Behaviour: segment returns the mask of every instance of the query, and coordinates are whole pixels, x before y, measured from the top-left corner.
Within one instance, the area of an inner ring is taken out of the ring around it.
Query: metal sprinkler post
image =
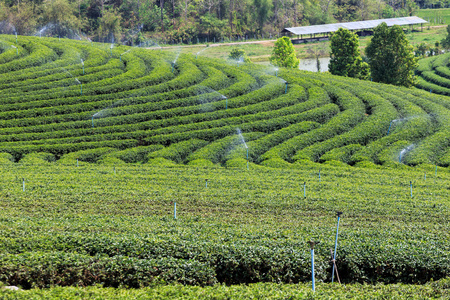
[[[207,189],[208,183],[208,179],[205,179],[205,186]]]
[[[334,250],[332,262],[333,262],[332,271],[332,282],[334,282],[334,275],[336,269],[336,273],[337,275],[337,270],[335,262],[337,249],[338,235],[339,230],[339,226],[340,216],[344,213],[340,212],[337,212],[337,228],[335,242],[335,248]],[[338,279],[339,281],[339,278]],[[340,281],[339,282],[340,284]]]
[[[286,80],[285,85],[285,94],[287,94],[288,83]]]
[[[94,128],[94,115],[92,115],[92,128]]]
[[[412,181],[410,181],[410,188],[411,198],[413,198],[413,192]]]
[[[311,241],[307,242],[309,243],[311,250],[311,258],[312,276],[312,290],[315,291],[315,284],[314,267],[314,246],[319,243],[318,241],[314,242],[315,241]]]

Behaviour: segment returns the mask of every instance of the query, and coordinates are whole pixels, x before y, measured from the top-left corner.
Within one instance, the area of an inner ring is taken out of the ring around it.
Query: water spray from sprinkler
[[[75,79],[80,85],[80,93],[82,96],[83,91],[82,90],[82,84],[76,77]]]
[[[111,58],[113,56],[112,51],[112,50],[114,46],[114,45],[112,42],[110,46],[110,50]]]
[[[228,98],[226,96],[222,95],[222,98],[226,100],[226,111],[228,107]]]
[[[277,79],[278,77],[278,68],[275,69],[276,75]]]
[[[19,55],[18,50],[18,48],[16,46],[12,45],[10,46],[15,49],[16,49],[16,51],[17,57]]]

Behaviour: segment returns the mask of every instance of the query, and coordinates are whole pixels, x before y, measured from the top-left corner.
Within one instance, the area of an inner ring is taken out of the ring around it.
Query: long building
[[[376,27],[380,24],[384,22],[390,27],[395,25],[404,26],[410,26],[427,23],[427,21],[415,16],[410,17],[394,18],[386,19],[382,19],[363,21],[342,23],[338,23],[318,25],[287,28],[283,29],[283,33],[288,33],[296,36],[301,43],[301,40],[305,41],[310,40],[318,40],[327,39],[329,34],[336,31],[340,28],[345,28],[352,31],[363,32],[363,33]],[[316,38],[316,34],[321,34],[322,36]],[[303,39],[303,35],[311,37]]]

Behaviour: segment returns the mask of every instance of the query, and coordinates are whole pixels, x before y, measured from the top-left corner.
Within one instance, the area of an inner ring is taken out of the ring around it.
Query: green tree
[[[445,49],[450,49],[450,25],[448,25],[447,28],[447,35],[441,42],[441,46]]]
[[[234,47],[230,53],[229,55],[229,59],[236,60],[240,60],[243,59],[241,60],[247,63],[252,61],[250,61],[250,60],[245,53],[245,51],[244,50],[237,47]]]
[[[413,49],[401,27],[396,25],[389,28],[384,22],[374,29],[374,34],[366,49],[366,54],[368,58],[373,81],[396,85],[409,86],[413,85],[414,81],[414,70],[417,66],[417,58],[414,56]]]
[[[358,78],[367,80],[369,67],[367,63],[363,62],[359,50],[359,40],[357,35],[344,28],[339,28],[339,30],[334,33],[331,38],[331,48],[329,70],[332,74],[341,76]]]
[[[118,9],[108,9],[104,11],[103,15],[100,19],[100,25],[97,31],[98,32],[98,36],[101,41],[107,42],[120,41],[121,27],[120,23],[121,21],[121,16],[118,12]]]
[[[299,60],[296,56],[296,52],[294,47],[291,41],[288,37],[280,37],[275,43],[270,60],[271,63],[276,66],[294,68],[298,68],[299,64]]]

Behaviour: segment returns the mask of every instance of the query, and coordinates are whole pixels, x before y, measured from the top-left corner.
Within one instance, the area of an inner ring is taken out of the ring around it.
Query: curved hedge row
[[[263,66],[247,64],[236,67],[219,60],[182,54],[176,57],[175,53],[117,46],[111,49],[100,45],[75,41],[62,42],[57,39],[41,39],[34,37],[20,37],[19,42],[23,54],[11,60],[5,59],[0,67],[11,72],[0,74],[0,90],[5,94],[1,100],[0,121],[0,150],[11,154],[17,159],[31,152],[47,152],[59,157],[74,151],[92,150],[96,148],[115,147],[121,150],[128,148],[139,159],[125,159],[106,153],[97,159],[104,163],[160,161],[181,163],[206,161],[227,165],[226,161],[243,157],[246,150],[238,145],[225,155],[226,143],[235,144],[237,127],[250,138],[249,160],[257,164],[284,160],[288,162],[311,160],[316,162],[335,161],[351,164],[367,162],[388,165],[396,160],[390,153],[406,142],[416,145],[401,161],[408,164],[438,163],[447,151],[448,143],[440,137],[447,133],[448,110],[450,103],[443,98],[426,93],[329,75],[282,69],[277,74]],[[450,89],[447,76],[448,54],[419,63],[419,82],[436,92],[444,94]],[[9,36],[1,36],[4,57],[11,51],[7,46],[16,40]],[[385,136],[393,120],[405,118],[405,122],[395,122],[390,135]],[[180,145],[187,148],[182,154],[169,154]],[[131,150],[136,146],[160,150],[147,152]],[[14,70],[24,62],[32,62],[19,72]],[[83,75],[81,59],[86,67]]]

